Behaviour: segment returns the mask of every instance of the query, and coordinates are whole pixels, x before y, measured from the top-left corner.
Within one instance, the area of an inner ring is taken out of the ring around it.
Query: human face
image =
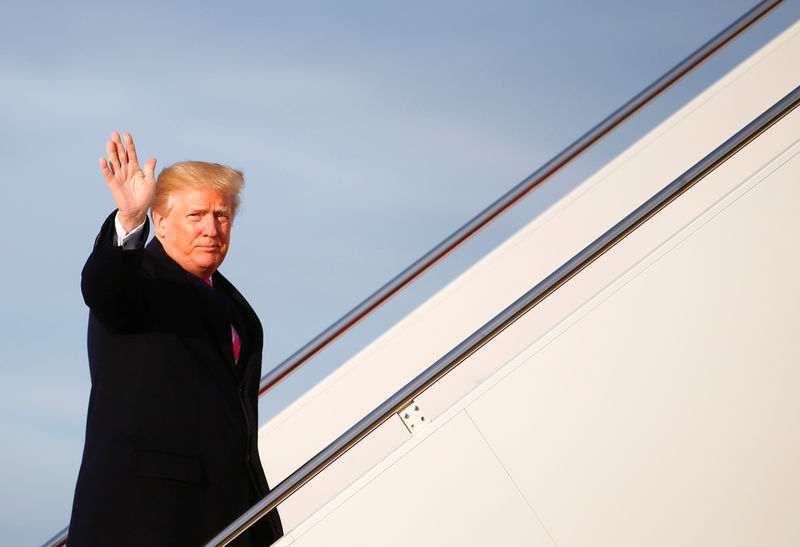
[[[161,242],[166,253],[186,271],[203,279],[209,278],[222,263],[228,250],[232,220],[231,198],[215,190],[200,187],[176,192],[169,196],[168,207],[165,217],[154,211],[153,216],[157,237]]]

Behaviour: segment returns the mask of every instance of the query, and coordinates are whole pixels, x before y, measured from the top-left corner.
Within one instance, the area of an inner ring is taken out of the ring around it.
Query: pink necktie
[[[241,347],[241,343],[238,335],[234,327],[231,325],[232,340],[234,357],[234,361],[238,364],[238,360],[240,355]]]
[[[234,362],[238,364],[238,360],[240,355],[241,347],[241,342],[237,332],[236,331],[232,324],[231,326],[232,342],[234,358]],[[213,287],[213,284],[211,278],[208,278],[204,280],[208,285]]]

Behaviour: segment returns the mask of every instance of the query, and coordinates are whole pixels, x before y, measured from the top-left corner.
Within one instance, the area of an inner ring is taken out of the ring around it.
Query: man
[[[257,450],[257,394],[261,367],[262,329],[259,320],[244,298],[217,270],[225,258],[243,181],[241,173],[222,165],[199,162],[183,162],[164,169],[155,183],[155,158],[140,168],[131,135],[113,132],[100,166],[118,210],[106,219],[82,274],[82,293],[89,308],[88,349],[92,386],[89,404],[85,446],[74,499],[68,542],[71,547],[111,545],[117,546],[202,545],[269,491]],[[275,510],[233,544],[267,546],[283,533]],[[149,228],[147,213],[151,205],[155,238],[145,246]]]

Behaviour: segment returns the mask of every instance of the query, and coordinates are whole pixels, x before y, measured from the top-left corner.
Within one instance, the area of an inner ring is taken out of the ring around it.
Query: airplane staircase
[[[276,546],[391,545],[554,545],[797,544],[800,536],[793,509],[798,509],[800,436],[795,417],[800,409],[800,351],[792,332],[800,325],[800,290],[798,286],[800,217],[793,211],[800,194],[800,90],[796,59],[800,58],[800,23],[796,23],[625,151],[260,428],[259,446],[272,493],[208,544],[221,545],[269,509],[278,506],[287,533]],[[683,75],[680,70],[638,96],[533,175],[265,377],[262,392],[271,387]],[[730,37],[710,40],[708,56],[751,23],[742,18]],[[763,2],[748,15],[755,20],[779,2]],[[69,532],[65,529],[45,545],[63,545]],[[705,58],[699,56],[680,64],[686,72]]]

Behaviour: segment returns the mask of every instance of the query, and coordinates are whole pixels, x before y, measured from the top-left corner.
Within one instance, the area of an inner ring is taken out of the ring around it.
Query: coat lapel
[[[238,381],[235,374],[230,329],[233,313],[230,305],[225,305],[224,298],[202,280],[188,273],[169,257],[157,239],[153,239],[147,246],[147,250],[157,270],[153,275],[159,280],[165,281],[186,290],[189,297],[184,300],[185,308],[175,320],[188,323],[175,331],[190,352],[203,367],[197,373],[205,373],[211,376],[219,394],[218,403],[234,428],[246,434],[245,425],[241,419],[241,410],[238,398]]]
[[[249,358],[254,355],[260,355],[263,344],[263,331],[258,317],[244,298],[220,272],[214,272],[213,279],[214,287],[226,295],[231,304],[231,323],[237,330],[242,345],[239,363],[235,365],[239,378],[247,377],[250,368],[255,366],[260,368],[260,361]],[[229,334],[228,345],[232,348]]]

